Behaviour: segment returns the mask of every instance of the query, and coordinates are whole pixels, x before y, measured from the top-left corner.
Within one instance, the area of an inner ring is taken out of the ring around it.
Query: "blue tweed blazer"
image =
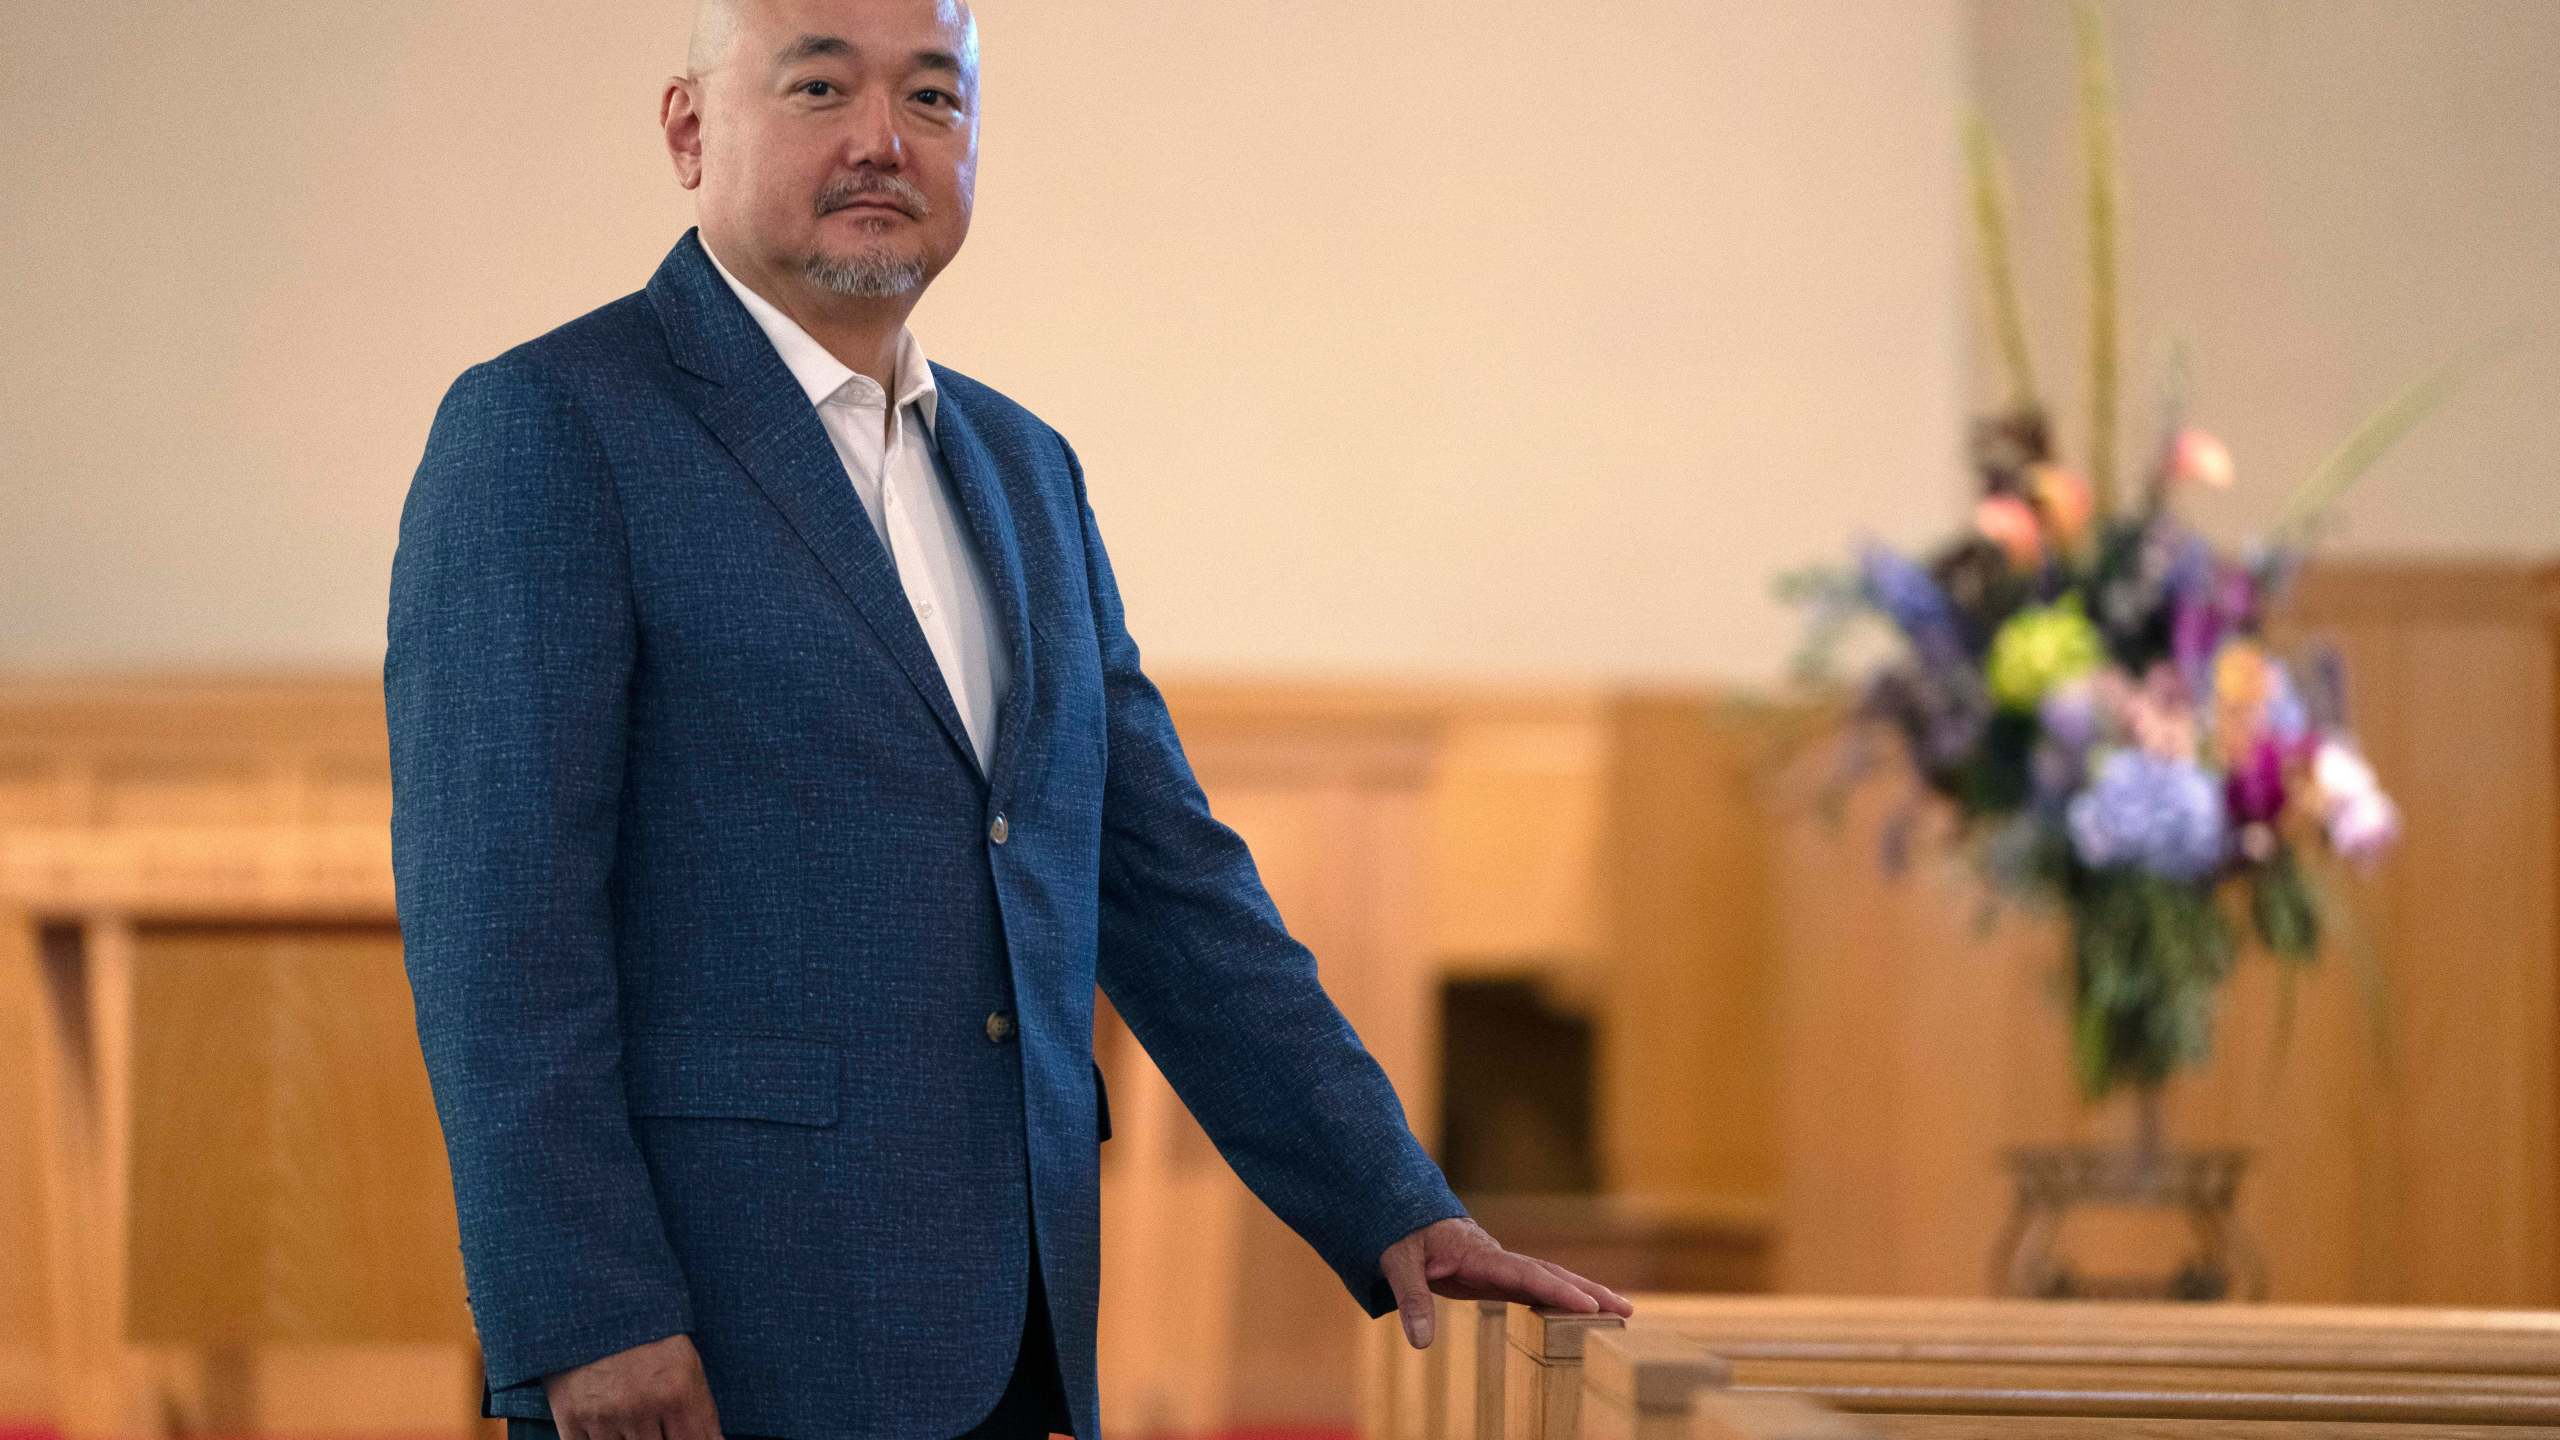
[[[1245,1184],[1322,1257],[1372,1318],[1393,1308],[1379,1253],[1416,1227],[1465,1212],[1269,898],[1241,838],[1212,816],[1130,634],[1076,455],[1055,430],[993,389],[938,365],[937,447],[990,577],[1014,671],[991,773],[983,774],[897,576],[804,393],[688,231],[645,288],[462,373],[441,404],[399,520],[384,655],[397,904],[420,1041],[449,1157],[467,1292],[486,1360],[484,1415],[548,1418],[541,1377],[677,1331],[694,1339],[725,1429],[802,1440],[953,1436],[980,1418],[1007,1380],[1024,1324],[1032,1226],[1077,1435],[1096,1440],[1097,1168],[1108,1108],[1090,1047],[1097,982]]]

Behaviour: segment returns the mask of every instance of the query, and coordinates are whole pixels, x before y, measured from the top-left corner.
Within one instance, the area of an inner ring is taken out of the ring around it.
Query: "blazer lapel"
[[[1035,675],[1024,575],[1017,538],[997,466],[947,384],[937,375],[935,443],[995,592],[992,600],[1009,648],[1013,676],[999,712],[990,783],[998,795],[1015,754]]]
[[[712,386],[697,402],[698,415],[778,509],[897,661],[971,771],[984,780],[971,742],[895,569],[817,416],[786,366],[701,250],[697,232],[688,230],[649,283],[648,292],[663,324],[675,363]]]

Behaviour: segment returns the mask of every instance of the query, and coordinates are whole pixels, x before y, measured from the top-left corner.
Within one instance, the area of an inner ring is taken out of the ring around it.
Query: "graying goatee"
[[[920,259],[894,257],[874,251],[849,259],[842,259],[813,253],[803,262],[803,274],[812,282],[833,293],[851,298],[890,298],[914,291],[923,282],[924,266]]]

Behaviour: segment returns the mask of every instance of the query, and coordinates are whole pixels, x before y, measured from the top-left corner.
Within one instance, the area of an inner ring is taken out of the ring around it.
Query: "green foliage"
[[[2075,11],[2079,34],[2083,135],[2088,175],[2088,259],[2090,270],[2090,317],[2089,352],[2090,426],[2088,473],[2099,517],[2115,514],[2115,483],[2118,345],[2118,213],[2120,182],[2116,151],[2116,103],[2112,67],[2098,6],[2084,0]]]
[[[1977,109],[1967,115],[1966,140],[1980,255],[1984,269],[1984,296],[2010,379],[2010,409],[2036,409],[2038,401],[2011,257],[2008,192],[2003,159],[1983,117]]]
[[[2317,957],[2321,929],[2318,903],[2291,848],[2286,846],[2253,873],[2249,886],[2250,909],[2258,939],[2277,957],[2298,964],[2307,964]]]
[[[2089,872],[2072,913],[2074,946],[2074,1069],[2084,1097],[2101,1099],[2118,1083],[2154,1084],[2209,1055],[2217,988],[2235,964],[2237,940],[2209,885],[2168,880],[2129,868]]]
[[[2031,761],[2040,727],[2032,712],[1995,711],[1986,722],[1982,743],[1959,773],[1956,798],[1969,818],[2014,814],[2030,800],[2033,788]]]
[[[1826,689],[1838,684],[1836,653],[1854,625],[1870,611],[1856,570],[1844,566],[1812,565],[1781,573],[1772,584],[1776,599],[1811,611],[1803,636],[1789,660],[1789,676],[1795,685],[1809,689]]]
[[[2523,315],[2467,346],[2378,407],[2328,455],[2288,501],[2271,535],[2279,544],[2306,545],[2311,542],[2330,508],[2343,497],[2363,474],[2415,426],[2460,388],[2473,372],[2512,350],[2534,331],[2534,317]]]

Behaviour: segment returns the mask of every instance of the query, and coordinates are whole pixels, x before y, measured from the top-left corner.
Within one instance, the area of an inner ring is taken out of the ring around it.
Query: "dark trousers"
[[[1053,1434],[1073,1436],[1057,1360],[1035,1242],[1030,1252],[1028,1313],[1012,1376],[989,1415],[955,1440],[1046,1440]],[[552,1422],[509,1417],[508,1440],[561,1440],[560,1432]],[[783,1437],[760,1437],[727,1430],[724,1440],[787,1440]]]

